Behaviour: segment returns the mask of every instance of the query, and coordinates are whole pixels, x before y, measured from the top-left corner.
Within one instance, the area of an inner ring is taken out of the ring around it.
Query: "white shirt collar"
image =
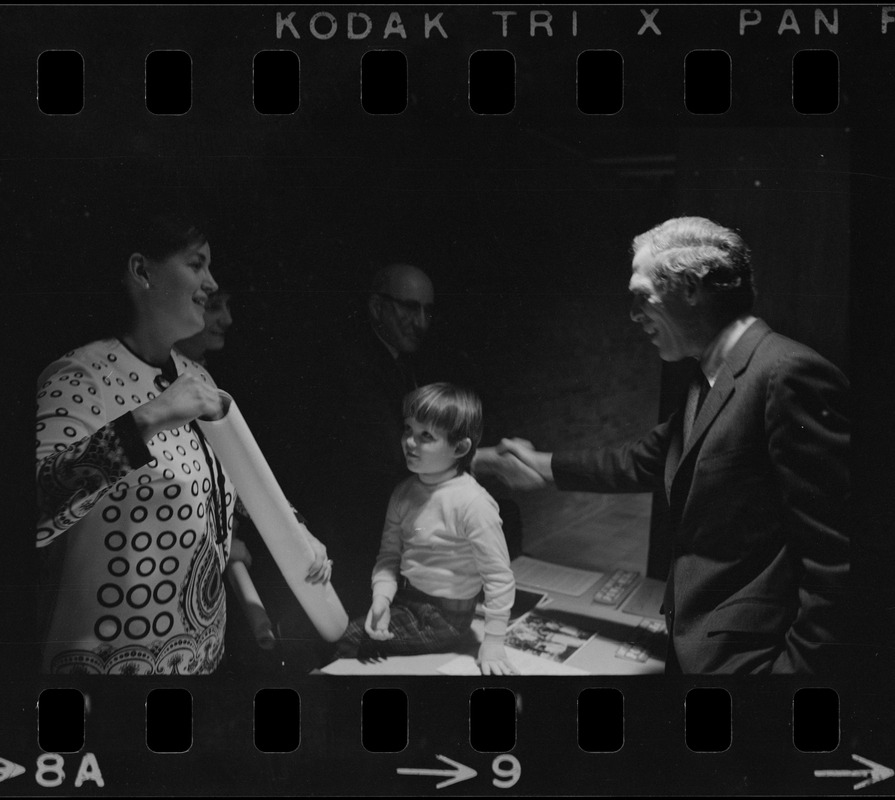
[[[700,360],[700,368],[711,386],[713,386],[718,373],[721,367],[733,348],[748,328],[756,321],[756,317],[751,315],[744,315],[737,318],[722,329],[706,349]]]

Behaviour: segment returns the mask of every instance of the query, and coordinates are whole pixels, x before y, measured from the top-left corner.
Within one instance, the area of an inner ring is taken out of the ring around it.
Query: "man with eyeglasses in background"
[[[434,288],[430,279],[421,269],[408,264],[393,264],[375,272],[367,305],[371,323],[374,332],[398,366],[406,382],[410,384],[408,390],[414,389],[412,369],[407,358],[420,350],[427,335],[434,312]]]

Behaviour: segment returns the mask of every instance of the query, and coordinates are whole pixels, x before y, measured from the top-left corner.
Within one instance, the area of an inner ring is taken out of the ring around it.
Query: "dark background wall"
[[[35,310],[19,353],[33,378],[50,359],[94,337],[112,334],[121,299],[114,283],[124,264],[117,246],[116,211],[133,195],[190,198],[210,212],[213,271],[220,284],[234,291],[234,323],[225,352],[210,362],[219,384],[233,392],[290,497],[300,506],[319,431],[315,409],[324,391],[328,366],[338,357],[338,337],[360,313],[372,269],[394,259],[414,262],[429,272],[436,284],[439,318],[432,332],[433,345],[463,351],[473,361],[486,405],[486,444],[504,435],[524,435],[544,449],[619,443],[647,429],[676,402],[680,389],[674,369],[665,369],[627,314],[631,237],[670,216],[697,213],[740,228],[753,248],[760,297],[758,311],[775,328],[810,344],[848,369],[849,159],[847,134],[839,130],[741,129],[692,130],[632,129],[585,135],[574,127],[538,131],[521,124],[490,132],[433,131],[423,140],[402,130],[304,134],[295,149],[315,156],[235,158],[225,156],[32,160],[8,165],[3,183],[10,267],[23,288],[13,299]],[[574,542],[575,563],[597,566],[606,562],[597,527],[603,503],[611,523],[626,517],[635,540],[630,566],[643,569],[649,528],[649,497],[603,498],[545,492],[521,497],[528,552],[550,558],[553,533]],[[650,572],[662,576],[664,551],[655,550]]]

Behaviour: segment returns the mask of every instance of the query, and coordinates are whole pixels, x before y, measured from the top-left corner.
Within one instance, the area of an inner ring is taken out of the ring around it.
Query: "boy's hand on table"
[[[476,661],[480,668],[483,675],[519,675],[518,671],[510,662],[502,642],[494,642],[484,641],[480,647]]]
[[[375,595],[371,606],[365,621],[365,632],[373,639],[382,641],[394,638],[394,634],[388,631],[390,620],[390,601],[385,597],[381,595]]]

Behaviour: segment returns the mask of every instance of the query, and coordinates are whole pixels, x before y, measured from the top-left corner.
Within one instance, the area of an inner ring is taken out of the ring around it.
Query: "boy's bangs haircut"
[[[448,442],[453,445],[468,437],[472,444],[469,452],[456,463],[461,471],[469,471],[477,446],[481,439],[483,427],[482,408],[479,398],[472,391],[446,383],[434,383],[419,388],[406,395],[403,402],[403,417],[411,417],[420,423],[430,425],[444,431]]]

